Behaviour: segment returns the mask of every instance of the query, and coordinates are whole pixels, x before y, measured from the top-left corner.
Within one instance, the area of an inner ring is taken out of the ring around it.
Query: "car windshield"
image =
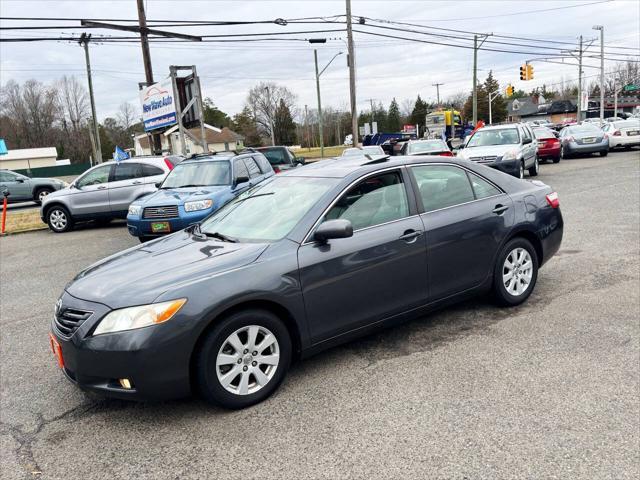
[[[366,154],[364,153],[366,152],[359,148],[348,148],[343,151],[342,156],[360,156]]]
[[[262,183],[236,198],[203,222],[200,230],[205,234],[223,236],[241,241],[254,242],[264,241],[269,242],[278,240],[286,236],[297,224],[315,203],[332,187],[338,183],[339,179],[279,176]]]
[[[362,152],[366,154],[384,154],[384,152],[381,147],[377,145],[372,145],[374,146],[366,146],[362,147]]]
[[[407,153],[410,154],[429,152],[448,150],[447,146],[443,142],[439,140],[434,140],[432,141],[425,141],[409,142],[407,149]]]
[[[467,147],[475,147],[499,145],[505,145],[518,144],[520,141],[518,132],[516,128],[509,128],[507,129],[503,129],[479,130],[472,136],[467,145]]]
[[[177,165],[167,176],[161,187],[162,189],[166,189],[193,186],[204,186],[229,185],[230,181],[229,162],[223,161],[197,161],[195,162],[184,162]]]

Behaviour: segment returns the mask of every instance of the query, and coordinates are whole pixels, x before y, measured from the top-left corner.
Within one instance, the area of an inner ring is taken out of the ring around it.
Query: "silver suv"
[[[106,223],[115,218],[126,218],[129,205],[132,201],[156,190],[156,183],[161,182],[167,174],[182,158],[177,158],[162,156],[149,156],[147,157],[136,157],[119,162],[112,161],[103,163],[92,168],[79,177],[66,188],[52,193],[46,196],[41,207],[41,218],[56,234],[72,229],[75,222],[93,220]]]
[[[484,127],[476,131],[461,148],[457,154],[459,158],[481,163],[522,179],[526,168],[531,176],[537,176],[539,171],[538,149],[534,134],[528,125],[520,123],[521,124],[507,124]]]

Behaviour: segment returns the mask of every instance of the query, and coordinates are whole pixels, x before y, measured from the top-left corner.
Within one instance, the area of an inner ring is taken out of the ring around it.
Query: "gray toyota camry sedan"
[[[173,234],[110,256],[79,273],[66,287],[56,305],[50,339],[53,352],[64,374],[81,388],[124,399],[162,399],[180,397],[197,392],[210,402],[229,408],[243,408],[267,398],[283,380],[291,362],[350,339],[476,294],[492,293],[498,303],[506,307],[523,303],[534,290],[539,268],[559,250],[564,228],[557,194],[541,181],[523,181],[480,164],[444,157],[379,157],[343,158],[323,161],[278,175],[250,189],[200,223]]]

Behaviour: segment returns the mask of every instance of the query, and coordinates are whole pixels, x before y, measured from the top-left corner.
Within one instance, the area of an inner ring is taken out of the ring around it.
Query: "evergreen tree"
[[[261,146],[261,138],[258,131],[257,125],[251,111],[247,106],[239,114],[234,115],[231,126],[232,130],[244,136],[244,144],[247,146]]]
[[[410,117],[410,123],[413,125],[420,125],[420,131],[424,128],[426,121],[426,116],[429,112],[429,108],[427,103],[421,99],[420,94],[418,96],[411,114]]]
[[[500,89],[499,83],[493,76],[491,70],[483,83],[477,87],[477,116],[478,120],[482,120],[488,124],[489,122],[489,113],[488,92],[494,92]],[[499,95],[492,101],[492,119],[493,123],[503,122],[507,117],[506,99],[503,95]],[[472,93],[466,101],[463,111],[463,117],[468,121],[472,121],[473,117],[472,100]]]
[[[281,99],[278,105],[278,107],[275,113],[274,130],[275,143],[278,145],[291,145],[295,144],[297,139],[295,122],[294,122],[288,105]]]
[[[398,103],[394,97],[391,102],[388,110],[387,121],[388,132],[399,132],[402,126],[401,123],[401,116]]]
[[[203,114],[205,123],[214,126],[218,128],[229,127],[231,123],[231,120],[228,115],[217,108],[209,97],[206,97],[203,102]]]

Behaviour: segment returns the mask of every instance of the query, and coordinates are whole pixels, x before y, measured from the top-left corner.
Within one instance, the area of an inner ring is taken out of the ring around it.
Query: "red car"
[[[539,160],[546,160],[551,159],[555,163],[559,163],[561,159],[561,149],[560,142],[553,131],[544,127],[534,128],[533,131],[538,143],[538,156]]]

